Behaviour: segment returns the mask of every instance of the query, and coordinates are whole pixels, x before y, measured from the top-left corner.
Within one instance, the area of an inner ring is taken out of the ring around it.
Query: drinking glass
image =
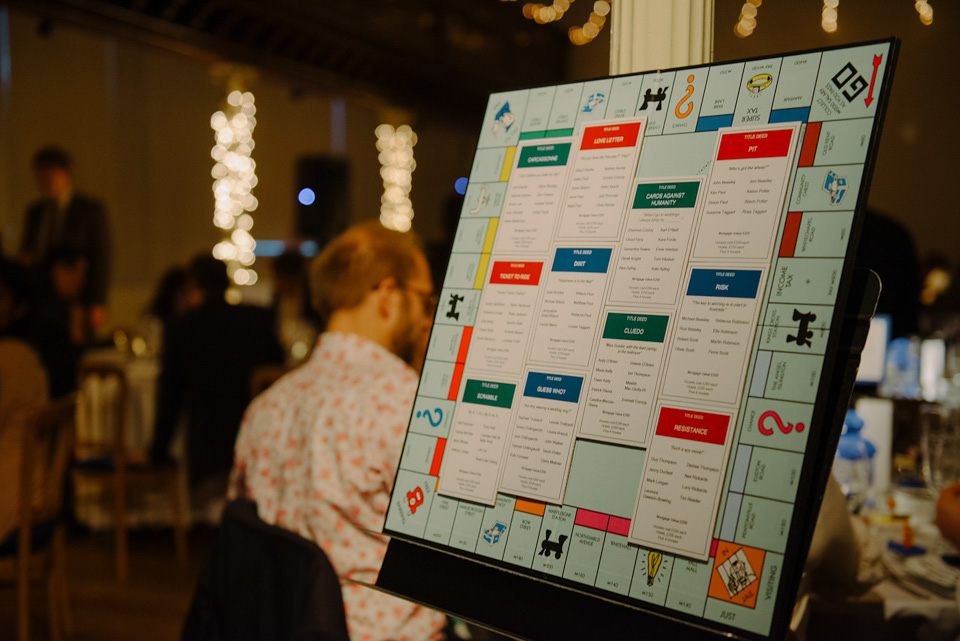
[[[942,488],[960,480],[960,411],[956,408],[950,408],[934,402],[922,405],[920,412],[922,470],[924,479],[928,487],[935,497],[939,495]]]

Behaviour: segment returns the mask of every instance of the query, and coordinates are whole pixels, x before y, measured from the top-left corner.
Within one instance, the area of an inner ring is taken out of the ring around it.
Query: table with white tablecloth
[[[153,435],[160,364],[157,358],[139,357],[113,349],[87,351],[83,358],[86,363],[106,363],[118,365],[123,369],[128,383],[128,394],[124,409],[124,419],[126,423],[126,446],[133,460],[145,460]],[[87,436],[100,436],[111,433],[116,428],[107,409],[118,393],[119,385],[115,378],[85,380],[78,391],[77,433],[80,440]],[[173,521],[169,495],[164,487],[133,487],[127,494],[127,522],[130,527],[169,526]],[[108,483],[79,483],[74,489],[74,514],[80,523],[94,529],[107,529],[113,526],[113,490]],[[183,471],[181,480],[182,504],[187,505],[186,477]],[[182,429],[173,445],[174,452],[182,452]]]

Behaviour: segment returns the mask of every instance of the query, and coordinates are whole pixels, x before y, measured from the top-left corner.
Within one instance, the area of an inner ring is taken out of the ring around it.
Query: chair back
[[[20,509],[21,545],[28,544],[31,525],[57,519],[62,511],[66,473],[71,459],[75,432],[76,394],[69,394],[53,401],[35,411],[28,421],[22,442],[20,496],[19,501]]]
[[[86,459],[109,456],[116,466],[124,462],[128,441],[126,419],[126,411],[129,386],[125,370],[122,364],[107,362],[82,363],[79,372],[76,451],[78,459]]]
[[[17,629],[18,639],[25,641],[31,638],[29,628],[30,609],[29,602],[31,576],[38,567],[47,576],[50,613],[51,638],[60,639],[61,626],[68,631],[72,624],[66,599],[65,576],[63,566],[63,535],[61,519],[63,514],[65,477],[72,456],[75,433],[76,395],[70,394],[38,407],[31,408],[24,416],[25,423],[20,445],[20,470],[18,500],[18,522],[14,571],[17,588],[18,616]]]
[[[215,548],[201,573],[191,606],[185,620],[180,641],[257,641],[261,639],[273,639],[277,641],[349,641],[340,582],[328,558],[317,544],[279,526],[265,523],[259,517],[254,502],[236,498],[228,503],[224,511]]]

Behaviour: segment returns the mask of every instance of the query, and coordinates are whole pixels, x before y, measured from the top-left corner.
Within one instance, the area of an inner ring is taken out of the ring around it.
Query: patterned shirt
[[[259,516],[267,523],[277,524],[319,544],[341,578],[374,583],[386,551],[386,540],[380,533],[386,512],[417,385],[417,373],[381,345],[355,335],[325,332],[308,361],[279,380],[250,404],[239,431],[229,493],[231,499],[242,495],[257,502]],[[352,641],[405,640],[423,641],[439,637],[446,618],[437,612],[357,584],[342,581],[344,605]]]

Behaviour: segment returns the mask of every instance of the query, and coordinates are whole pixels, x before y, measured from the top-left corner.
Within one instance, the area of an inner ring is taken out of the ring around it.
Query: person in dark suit
[[[101,201],[74,190],[72,164],[68,153],[56,147],[44,147],[35,154],[33,164],[42,198],[29,206],[26,212],[19,254],[20,262],[34,271],[37,282],[42,286],[49,287],[48,278],[51,258],[57,251],[68,250],[78,255],[83,262],[84,280],[77,300],[89,339],[106,323],[106,303],[110,269],[111,251],[107,216]]]
[[[228,476],[233,463],[234,443],[244,410],[251,401],[250,382],[252,370],[264,364],[283,364],[283,352],[274,332],[272,316],[268,310],[250,305],[230,305],[224,299],[229,283],[225,264],[206,253],[194,258],[187,268],[187,297],[191,308],[167,325],[164,334],[154,435],[149,454],[152,462],[164,462],[170,460],[170,447],[182,408],[186,417],[185,452],[194,504],[203,504],[206,497],[221,497],[225,494]]]

